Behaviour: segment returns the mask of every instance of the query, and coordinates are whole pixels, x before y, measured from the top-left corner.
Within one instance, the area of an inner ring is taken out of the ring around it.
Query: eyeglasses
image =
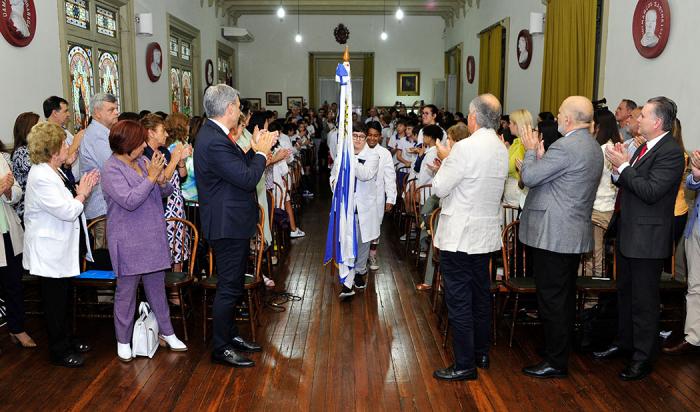
[[[363,134],[356,134],[354,132],[352,136],[353,140],[361,141],[366,140],[366,136]]]

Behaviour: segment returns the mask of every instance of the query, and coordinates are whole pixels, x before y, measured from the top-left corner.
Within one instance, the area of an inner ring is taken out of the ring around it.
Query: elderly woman
[[[104,163],[102,175],[102,190],[107,206],[107,240],[113,268],[117,276],[117,286],[115,295],[114,316],[118,357],[126,363],[132,359],[131,339],[133,330],[137,287],[142,280],[146,296],[159,324],[161,345],[168,346],[175,351],[184,351],[188,348],[174,334],[165,293],[165,270],[170,268],[170,256],[162,200],[173,192],[172,184],[167,181],[164,169],[165,159],[159,150],[155,152],[150,162],[142,155],[146,146],[147,130],[136,121],[125,120],[117,123],[110,131],[109,142],[113,155]]]
[[[99,178],[97,170],[86,173],[77,187],[69,181],[61,169],[69,154],[69,146],[65,143],[66,135],[60,126],[46,122],[33,127],[28,137],[29,158],[33,164],[28,174],[25,197],[25,228],[23,265],[33,275],[41,277],[41,289],[48,332],[50,358],[53,363],[67,367],[80,367],[85,362],[81,353],[91,350],[89,345],[76,342],[70,335],[67,319],[71,278],[80,274],[80,251],[81,235],[85,240],[87,232],[83,211],[85,202]]]
[[[181,180],[187,177],[185,158],[191,155],[191,148],[183,145],[179,142],[173,142],[172,150],[167,147],[169,135],[164,120],[157,115],[149,114],[139,121],[147,129],[146,147],[143,154],[150,160],[154,153],[159,152],[164,156],[166,168],[164,172],[166,179],[170,181],[173,189],[166,201],[164,214],[165,218],[185,218],[185,206],[180,184]],[[183,262],[189,258],[188,239],[183,242],[181,236],[177,235],[185,230],[183,223],[166,223],[169,244],[172,256],[173,270],[177,272],[182,272]]]

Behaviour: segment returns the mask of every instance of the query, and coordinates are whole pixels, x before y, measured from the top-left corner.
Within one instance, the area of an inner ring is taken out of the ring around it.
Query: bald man
[[[562,103],[557,117],[559,132],[564,136],[553,143],[545,153],[543,143],[534,131],[527,129],[519,130],[519,134],[526,150],[521,172],[521,180],[529,189],[521,217],[519,240],[532,248],[532,259],[540,318],[543,324],[545,336],[545,357],[540,363],[523,368],[523,374],[538,378],[565,377],[568,373],[568,359],[571,343],[575,310],[576,278],[581,255],[593,249],[592,209],[602,172],[604,159],[599,146],[588,130],[593,118],[593,105],[589,99],[579,96],[571,96]]]

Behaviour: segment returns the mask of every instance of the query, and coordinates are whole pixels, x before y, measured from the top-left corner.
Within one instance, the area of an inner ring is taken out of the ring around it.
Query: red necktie
[[[635,160],[633,164],[634,164],[641,159],[643,155],[647,152],[648,148],[647,144],[645,143],[641,148],[641,149],[638,156]]]

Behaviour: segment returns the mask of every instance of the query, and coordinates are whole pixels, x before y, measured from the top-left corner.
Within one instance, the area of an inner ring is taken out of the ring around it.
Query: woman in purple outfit
[[[147,298],[158,322],[161,344],[175,351],[184,351],[188,348],[175,335],[170,318],[165,289],[165,270],[170,268],[170,254],[165,224],[162,199],[172,193],[173,188],[164,175],[164,157],[158,151],[149,163],[142,155],[146,144],[147,130],[137,122],[124,120],[112,127],[108,141],[114,154],[106,161],[102,170],[102,189],[107,205],[107,234],[110,256],[117,279],[114,309],[114,318],[119,360],[127,362],[133,358],[130,344],[132,336],[138,284],[142,280]]]

